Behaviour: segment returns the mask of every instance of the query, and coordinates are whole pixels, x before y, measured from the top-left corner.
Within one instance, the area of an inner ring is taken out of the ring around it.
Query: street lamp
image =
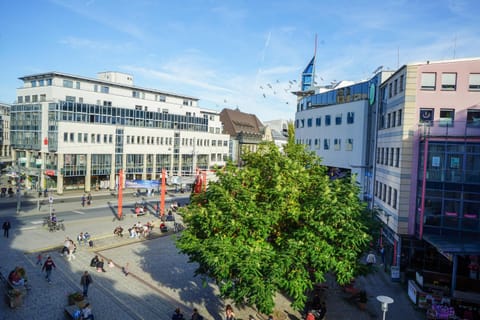
[[[381,304],[381,309],[383,313],[383,320],[387,319],[386,318],[386,313],[388,310],[388,305],[394,302],[395,301],[391,298],[387,296],[377,296],[376,298]]]

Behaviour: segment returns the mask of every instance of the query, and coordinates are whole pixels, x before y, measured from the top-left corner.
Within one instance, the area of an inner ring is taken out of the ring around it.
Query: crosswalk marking
[[[73,213],[84,214],[85,214],[85,212],[79,211],[72,211]]]

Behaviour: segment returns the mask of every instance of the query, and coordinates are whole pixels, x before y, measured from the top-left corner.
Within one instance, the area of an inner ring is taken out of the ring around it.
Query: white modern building
[[[295,137],[297,142],[305,145],[322,159],[322,164],[329,167],[331,176],[334,177],[349,174],[355,175],[366,200],[371,200],[373,196],[373,174],[375,135],[375,116],[378,106],[378,89],[381,83],[394,72],[386,71],[381,71],[377,73],[370,79],[358,82],[342,81],[331,85],[320,87],[312,85],[314,58],[302,75],[302,91],[293,93],[298,96],[297,109],[295,120]]]
[[[224,134],[218,111],[199,108],[197,98],[163,91],[135,86],[131,75],[117,72],[100,72],[96,79],[57,72],[49,72],[20,77],[24,85],[17,89],[17,100],[11,109],[11,142],[14,160],[22,166],[28,174],[27,186],[53,190],[59,193],[69,189],[93,190],[101,188],[113,189],[117,187],[119,169],[123,169],[126,180],[159,180],[162,169],[166,169],[169,177],[194,175],[197,169],[208,169],[224,165],[227,158],[229,136]]]

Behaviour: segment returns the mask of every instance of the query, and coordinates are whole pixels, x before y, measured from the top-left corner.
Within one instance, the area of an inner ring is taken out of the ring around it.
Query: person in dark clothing
[[[89,285],[93,282],[91,277],[87,270],[85,271],[81,278],[80,284],[82,285],[83,291],[83,295],[84,297],[88,297],[88,289]]]
[[[92,267],[96,267],[98,262],[99,262],[98,255],[95,255],[92,259],[90,263],[91,268]]]
[[[46,277],[45,277],[48,282],[51,283],[51,281],[50,276],[53,268],[57,269],[55,264],[50,256],[48,256],[48,257],[44,264],[42,268],[42,271],[46,271]]]
[[[2,227],[4,231],[4,237],[9,237],[9,231],[11,227],[11,225],[9,221],[8,220],[4,222]]]
[[[172,316],[172,320],[184,320],[184,317],[180,309],[181,308],[176,308],[174,314]]]
[[[106,270],[104,268],[104,260],[103,258],[97,262],[96,266],[97,272],[106,272]]]

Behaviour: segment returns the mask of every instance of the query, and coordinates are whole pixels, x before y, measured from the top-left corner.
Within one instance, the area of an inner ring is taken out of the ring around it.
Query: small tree
[[[188,226],[177,242],[177,247],[199,265],[196,274],[214,279],[219,286],[222,296],[258,308],[260,312],[270,313],[274,306],[274,297],[277,292],[286,292],[292,299],[292,306],[298,310],[303,308],[307,299],[306,293],[316,283],[325,281],[325,273],[333,272],[340,284],[349,283],[356,273],[359,257],[370,240],[365,223],[364,206],[359,199],[359,189],[352,178],[332,179],[318,157],[294,143],[293,129],[290,125],[289,140],[282,154],[273,143],[262,144],[257,152],[244,156],[245,167],[239,168],[230,163],[218,173],[218,182],[210,182],[207,192],[193,196],[190,204],[184,211],[184,220]]]

